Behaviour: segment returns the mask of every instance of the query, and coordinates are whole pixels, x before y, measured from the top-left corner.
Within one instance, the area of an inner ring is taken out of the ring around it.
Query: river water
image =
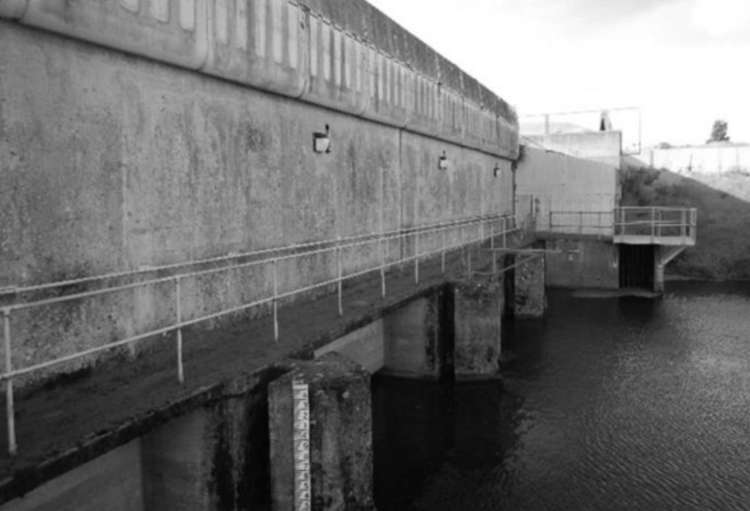
[[[379,511],[446,510],[750,510],[750,283],[727,284],[670,282],[664,299],[582,298],[563,290],[549,293],[549,312],[543,320],[508,322],[503,341],[508,358],[503,367],[504,382],[445,385],[377,377],[374,386],[376,498]]]

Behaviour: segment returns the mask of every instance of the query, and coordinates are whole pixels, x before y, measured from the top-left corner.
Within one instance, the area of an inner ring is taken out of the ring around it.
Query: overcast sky
[[[373,4],[482,82],[516,107],[520,115],[547,112],[623,106],[640,106],[644,119],[643,137],[646,145],[664,141],[676,144],[706,142],[714,119],[723,118],[729,122],[729,133],[733,140],[750,142],[750,0],[368,0]]]

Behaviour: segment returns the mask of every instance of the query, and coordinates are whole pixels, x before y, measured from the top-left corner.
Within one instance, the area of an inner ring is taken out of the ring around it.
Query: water
[[[374,384],[376,495],[380,511],[429,510],[663,510],[750,509],[750,283],[725,284],[671,283],[665,299],[576,298],[565,292],[552,292],[546,319],[514,323],[504,339],[510,357],[504,369],[505,382],[450,386],[381,378]]]

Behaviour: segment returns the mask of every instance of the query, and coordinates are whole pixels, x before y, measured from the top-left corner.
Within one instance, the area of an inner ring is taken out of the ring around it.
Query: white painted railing
[[[693,208],[667,207],[638,207],[624,206],[608,211],[549,211],[548,216],[548,228],[542,230],[552,233],[587,235],[595,235],[612,238],[617,242],[626,242],[635,240],[657,244],[664,242],[681,242],[687,245],[695,245],[697,230],[697,210]]]
[[[0,296],[6,304],[0,307],[3,325],[4,369],[0,377],[6,386],[8,449],[12,456],[17,451],[14,402],[14,379],[92,355],[130,345],[164,334],[175,332],[176,372],[179,382],[185,382],[182,333],[184,328],[262,306],[271,306],[274,339],[278,341],[280,333],[278,307],[281,300],[322,288],[336,285],[339,315],[343,314],[343,281],[379,271],[382,297],[387,293],[386,270],[393,266],[413,263],[415,284],[420,281],[420,262],[429,257],[441,256],[441,271],[446,272],[446,254],[456,249],[489,241],[491,250],[499,240],[505,248],[508,235],[518,230],[520,223],[512,216],[490,215],[463,219],[395,231],[300,244],[138,270],[13,288],[3,291]],[[35,309],[102,297],[111,293],[157,285],[171,285],[175,316],[171,324],[66,355],[19,367],[14,366],[12,327],[15,314]],[[273,283],[271,293],[255,300],[190,319],[183,318],[182,286],[186,279],[201,277],[217,278],[228,271],[251,268],[262,275],[270,269]],[[336,259],[336,276],[306,285],[280,290],[279,263],[319,254],[332,254]],[[345,272],[345,258],[353,256],[353,249],[370,245],[379,253],[379,264],[355,271]],[[41,292],[54,292],[56,296],[26,301],[21,297]],[[61,295],[67,287],[94,287],[90,290]],[[145,274],[173,272],[170,276],[144,279]],[[196,271],[188,271],[197,266],[222,264],[224,266]],[[142,278],[134,282],[109,285],[112,281]],[[391,246],[398,244],[398,257],[392,257]]]

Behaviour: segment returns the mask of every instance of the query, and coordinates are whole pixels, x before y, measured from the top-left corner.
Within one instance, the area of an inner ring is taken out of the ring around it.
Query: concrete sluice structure
[[[6,414],[0,433],[6,440],[0,460],[0,509],[148,510],[153,509],[373,509],[369,374],[375,371],[431,380],[498,376],[502,318],[517,302],[519,314],[535,314],[543,305],[543,278],[537,264],[505,251],[529,245],[528,212],[515,211],[514,166],[519,154],[516,113],[504,101],[362,0],[146,0],[66,1],[0,0],[0,302]]]
[[[545,279],[557,279],[560,260],[580,251],[563,245],[588,242],[568,234],[557,243],[534,235],[557,202],[592,200],[589,190],[571,199],[569,185],[598,171],[573,165],[567,178],[555,182],[553,164],[519,152],[518,120],[508,104],[362,0],[141,0],[71,1],[0,0],[0,286],[6,415],[0,434],[8,442],[0,455],[0,510],[373,509],[370,374],[439,380],[499,378],[504,318],[538,318],[545,309]],[[599,175],[607,189],[592,208],[615,207],[608,175]]]
[[[621,133],[616,131],[560,134],[529,137],[529,144],[523,147],[523,157],[518,166],[517,191],[520,196],[531,200],[537,241],[547,250],[547,284],[556,287],[616,290],[648,291],[658,294],[664,292],[664,272],[666,265],[684,250],[696,244],[697,209],[681,207],[648,207],[622,206],[619,171],[622,156]]]

